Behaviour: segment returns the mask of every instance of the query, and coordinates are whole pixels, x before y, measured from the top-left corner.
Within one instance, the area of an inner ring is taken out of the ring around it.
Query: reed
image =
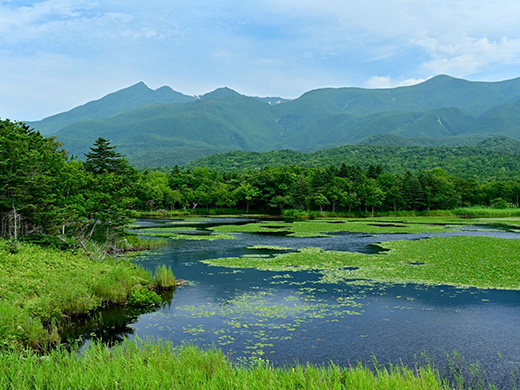
[[[170,267],[165,266],[167,265],[162,265],[156,269],[153,280],[153,286],[157,289],[161,290],[166,289],[171,289],[175,287],[176,279]]]
[[[431,367],[413,368],[398,366],[369,368],[360,364],[351,368],[344,368],[334,365],[327,367],[317,367],[309,365],[297,365],[285,368],[275,368],[267,362],[260,360],[249,366],[233,365],[221,351],[214,349],[204,351],[192,346],[172,347],[171,343],[128,341],[111,349],[96,342],[80,356],[62,349],[56,349],[43,358],[30,352],[23,356],[19,353],[4,353],[0,355],[0,389],[90,389],[94,388],[113,389],[330,389],[443,389],[438,372]]]

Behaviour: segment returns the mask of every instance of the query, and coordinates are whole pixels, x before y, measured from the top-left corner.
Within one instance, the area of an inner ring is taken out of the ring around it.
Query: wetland
[[[347,367],[359,363],[370,364],[376,356],[379,363],[414,365],[419,361],[434,362],[442,371],[447,355],[455,351],[469,361],[478,362],[495,382],[517,369],[520,361],[520,309],[519,244],[518,221],[510,220],[499,226],[496,221],[431,218],[393,218],[302,221],[212,218],[195,220],[143,219],[134,224],[134,231],[141,235],[170,237],[167,246],[137,257],[133,262],[151,270],[162,265],[168,265],[177,276],[190,282],[165,298],[159,310],[143,314],[133,313],[103,314],[113,320],[82,333],[87,344],[90,339],[105,338],[113,342],[123,338],[168,340],[174,345],[191,344],[204,348],[217,347],[236,362],[268,361],[278,367],[309,363],[320,366],[334,364]]]

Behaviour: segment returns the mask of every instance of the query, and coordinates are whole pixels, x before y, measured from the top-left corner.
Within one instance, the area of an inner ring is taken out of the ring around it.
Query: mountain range
[[[185,163],[213,154],[234,151],[264,151],[286,149],[302,152],[310,152],[338,146],[364,144],[379,146],[474,146],[492,136],[504,136],[520,141],[520,78],[498,82],[476,82],[440,75],[416,85],[386,89],[340,88],[326,88],[310,91],[293,100],[276,97],[256,97],[244,96],[229,88],[221,88],[201,96],[187,96],[166,86],[153,90],[141,82],[66,112],[27,124],[44,134],[55,136],[71,154],[82,157],[98,137],[108,138],[137,167],[168,166]]]

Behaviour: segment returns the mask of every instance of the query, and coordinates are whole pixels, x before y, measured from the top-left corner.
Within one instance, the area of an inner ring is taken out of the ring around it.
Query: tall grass
[[[487,207],[469,207],[467,208],[459,208],[452,210],[452,213],[457,216],[473,218],[484,218],[497,217],[501,218],[506,217],[520,217],[520,208],[505,208],[503,209]]]
[[[168,245],[168,240],[164,239],[157,238],[149,239],[143,238],[136,235],[126,235],[125,237],[117,242],[117,250],[125,252],[135,251],[150,250],[160,248]]]
[[[39,351],[47,350],[58,342],[60,326],[71,317],[87,314],[102,305],[126,302],[133,292],[147,287],[150,282],[147,272],[125,260],[121,260],[114,264],[111,259],[106,261],[93,260],[84,255],[50,248],[42,248],[33,244],[18,244],[15,251],[7,240],[0,240],[0,349],[15,349],[25,345]],[[161,282],[167,286],[169,274],[161,275]]]
[[[190,389],[373,389],[442,389],[442,383],[436,370],[429,367],[411,369],[401,366],[386,368],[377,367],[373,370],[361,365],[350,368],[343,368],[333,365],[327,368],[301,365],[284,369],[273,367],[263,360],[251,366],[238,366],[231,363],[221,351],[215,350],[204,351],[192,346],[185,346],[174,348],[168,343],[163,344],[155,342],[127,342],[111,349],[96,342],[79,357],[75,354],[61,349],[53,351],[43,359],[34,354],[30,353],[23,357],[18,353],[5,353],[0,355],[0,389]]]
[[[152,282],[152,286],[156,289],[161,290],[174,288],[175,286],[176,279],[170,267],[166,267],[166,265],[161,265],[163,266],[158,267],[155,272],[153,276]]]

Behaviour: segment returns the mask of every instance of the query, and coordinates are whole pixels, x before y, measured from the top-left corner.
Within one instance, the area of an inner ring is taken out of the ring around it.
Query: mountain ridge
[[[127,154],[129,161],[140,166],[183,164],[211,154],[235,150],[258,151],[285,149],[307,152],[350,144],[361,144],[371,137],[384,134],[400,138],[378,138],[378,143],[390,142],[433,145],[453,144],[474,145],[490,136],[506,136],[520,141],[520,78],[495,82],[478,82],[439,75],[417,85],[383,89],[367,89],[355,87],[323,88],[306,92],[296,99],[266,98],[246,96],[228,87],[219,88],[198,97],[185,95],[166,86],[153,90],[141,82],[66,112],[28,124],[45,134],[51,134],[64,144],[64,148],[74,155],[82,156],[99,136],[109,139]]]

